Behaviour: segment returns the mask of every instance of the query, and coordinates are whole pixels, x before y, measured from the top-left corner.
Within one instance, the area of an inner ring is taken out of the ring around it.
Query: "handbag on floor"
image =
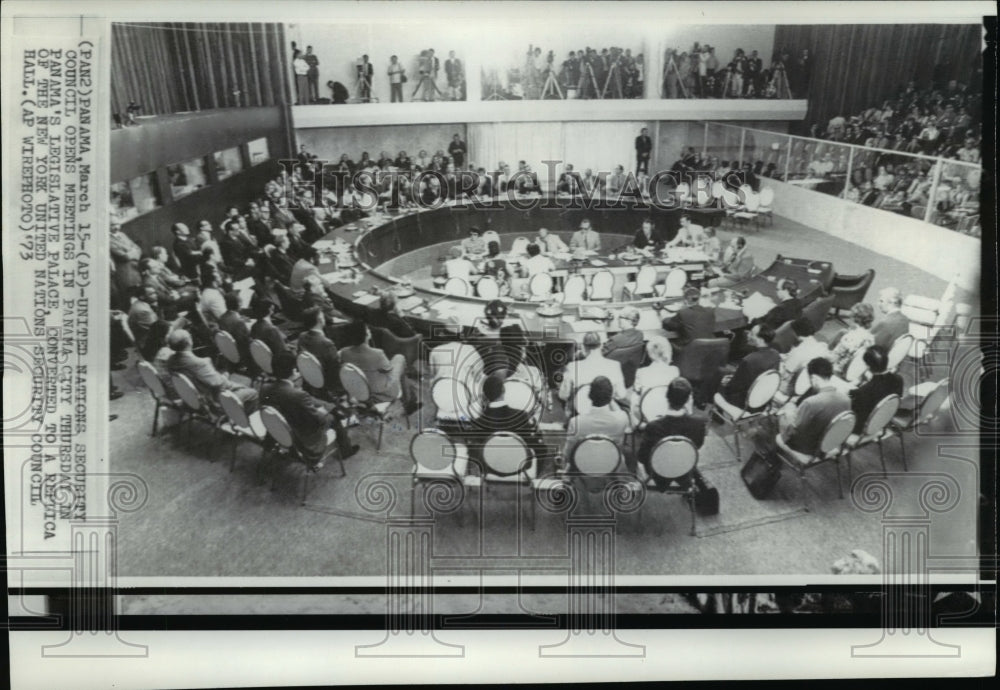
[[[718,514],[719,510],[719,493],[717,488],[699,472],[695,471],[693,476],[693,480],[696,488],[695,499],[695,509],[697,513],[702,516],[710,516]]]
[[[780,478],[781,474],[781,462],[773,455],[766,455],[756,450],[741,469],[741,476],[751,494],[758,499],[767,498]]]

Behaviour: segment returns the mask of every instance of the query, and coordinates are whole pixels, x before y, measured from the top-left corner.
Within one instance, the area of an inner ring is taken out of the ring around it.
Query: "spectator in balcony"
[[[391,55],[387,72],[389,79],[391,94],[391,103],[403,102],[403,94],[402,85],[405,78],[405,69],[399,61],[397,55]]]
[[[831,154],[828,152],[823,155],[822,159],[815,159],[810,163],[808,168],[809,172],[818,177],[826,177],[832,173],[834,169],[834,163]]]
[[[362,55],[361,59],[356,66],[357,76],[358,80],[359,96],[362,101],[366,103],[371,101],[371,96],[373,81],[374,70],[373,66],[369,61],[369,55]]]
[[[464,100],[464,67],[461,61],[456,56],[455,51],[450,51],[448,59],[445,62],[445,70],[448,87],[449,98],[454,101]],[[455,162],[457,167],[461,167],[460,163]]]
[[[636,161],[636,175],[641,171],[649,173],[649,161],[652,149],[652,140],[648,133],[648,128],[641,128],[640,135],[636,137],[635,141]]]
[[[956,151],[956,158],[961,161],[971,163],[981,163],[981,154],[978,143],[974,137],[966,137],[964,141],[964,145]]]
[[[309,86],[308,75],[310,68],[301,51],[296,50],[293,55],[292,65],[295,76],[296,99],[296,105],[306,105],[309,101]]]
[[[319,63],[318,58],[313,52],[312,46],[307,46],[305,55],[303,57],[309,68],[307,75],[308,81],[308,102],[313,103],[317,103],[319,98],[318,85],[319,76],[318,65]]]

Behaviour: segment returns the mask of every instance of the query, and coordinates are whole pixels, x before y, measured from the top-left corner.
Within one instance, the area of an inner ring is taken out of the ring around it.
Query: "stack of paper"
[[[768,313],[775,305],[774,301],[758,292],[755,292],[744,300],[742,310],[745,316],[751,320],[762,316]]]

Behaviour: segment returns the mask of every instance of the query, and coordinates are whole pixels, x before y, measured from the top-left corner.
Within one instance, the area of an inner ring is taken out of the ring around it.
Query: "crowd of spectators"
[[[466,99],[465,65],[453,50],[443,62],[431,47],[423,50],[411,61],[413,69],[408,71],[405,63],[396,55],[391,55],[384,71],[390,87],[390,101],[394,103],[409,100],[435,101],[440,100],[462,101]],[[319,61],[311,45],[303,51],[292,41],[292,69],[295,77],[294,81],[296,105],[326,104],[343,104],[350,101],[367,103],[379,101],[372,94],[376,77],[384,73],[373,64],[367,54],[361,56],[339,75],[344,81],[329,79],[325,87],[330,90],[330,97],[321,96],[319,90]]]
[[[788,49],[777,50],[767,64],[755,49],[748,54],[743,48],[737,48],[728,63],[722,63],[711,45],[695,43],[689,51],[678,48],[666,49],[661,84],[661,93],[664,98],[763,98],[777,99],[806,98],[808,92],[812,69],[812,58],[807,48],[794,57]]]

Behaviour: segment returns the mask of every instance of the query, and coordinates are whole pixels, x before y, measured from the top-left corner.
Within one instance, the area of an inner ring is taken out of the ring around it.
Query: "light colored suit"
[[[599,251],[601,247],[601,239],[599,233],[593,230],[581,230],[575,231],[571,238],[570,249],[574,250],[580,248],[588,250]]]
[[[619,409],[613,409],[609,406],[594,407],[587,413],[575,416],[569,420],[567,428],[567,436],[563,452],[564,456],[568,462],[572,453],[577,444],[587,436],[596,434],[608,436],[617,446],[622,446],[625,432],[629,422],[627,414]]]

